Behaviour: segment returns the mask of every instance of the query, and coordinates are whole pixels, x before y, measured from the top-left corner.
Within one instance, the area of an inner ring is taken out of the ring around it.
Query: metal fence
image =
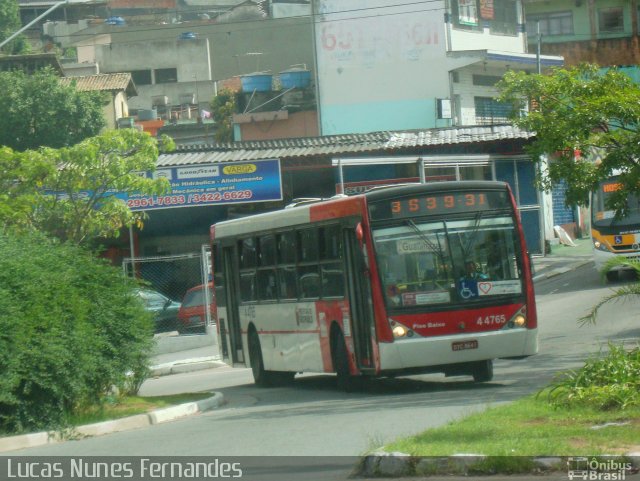
[[[122,265],[125,275],[137,278],[140,282],[139,293],[147,309],[154,314],[155,333],[176,331],[181,334],[197,334],[206,332],[206,325],[211,323],[211,313],[208,308],[212,295],[208,286],[210,260],[207,246],[203,246],[202,252],[169,256],[125,258]]]

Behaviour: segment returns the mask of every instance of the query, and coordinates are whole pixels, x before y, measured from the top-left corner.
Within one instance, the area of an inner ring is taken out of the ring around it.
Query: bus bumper
[[[463,336],[457,335],[428,338],[403,339],[390,343],[379,343],[380,371],[388,371],[454,364],[500,358],[511,358],[528,356],[538,353],[538,329],[510,329],[506,330],[472,334]],[[468,341],[477,341],[477,348],[454,350],[454,346],[460,346],[461,341],[471,346],[476,344]]]
[[[605,263],[609,260],[615,257],[625,257],[631,260],[640,261],[640,254],[638,251],[615,253],[602,251],[597,249],[593,249],[594,266],[598,272],[600,272]],[[621,270],[628,269],[623,266],[617,266],[611,270]]]

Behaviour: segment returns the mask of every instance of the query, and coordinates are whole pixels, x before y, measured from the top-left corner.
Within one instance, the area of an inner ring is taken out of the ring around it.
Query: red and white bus
[[[251,366],[256,384],[267,385],[292,379],[296,372],[337,373],[339,384],[346,388],[355,376],[386,376],[438,372],[448,375],[471,375],[477,383],[492,380],[494,358],[522,358],[537,353],[537,319],[530,263],[519,218],[510,189],[504,182],[467,181],[409,185],[379,189],[355,196],[339,198],[215,224],[211,228],[215,297],[220,347],[224,360],[234,366]]]

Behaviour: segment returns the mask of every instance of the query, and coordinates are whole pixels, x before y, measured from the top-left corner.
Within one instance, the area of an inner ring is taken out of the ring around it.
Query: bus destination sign
[[[455,192],[440,193],[436,192],[412,197],[395,198],[377,202],[371,206],[371,215],[374,220],[401,218],[430,215],[437,215],[466,212],[485,211],[504,208],[509,204],[506,191],[453,191]]]

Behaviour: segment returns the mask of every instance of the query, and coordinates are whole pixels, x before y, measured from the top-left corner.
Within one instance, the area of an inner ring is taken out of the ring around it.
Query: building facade
[[[529,39],[529,51],[534,52],[537,47],[539,25],[541,50],[544,54],[564,56],[566,65],[576,65],[582,62],[595,63],[602,66],[628,66],[640,63],[640,52],[638,18],[638,0],[556,0],[552,2],[540,0],[525,0],[526,26]]]
[[[443,0],[424,3],[392,4],[387,0],[318,0],[315,4],[314,21],[321,133],[325,135],[393,129],[413,129],[498,123],[507,121],[508,111],[493,98],[497,95],[495,84],[508,69],[536,72],[539,63],[541,68],[562,64],[562,58],[555,56],[543,56],[539,59],[528,53],[522,5],[519,0]]]

